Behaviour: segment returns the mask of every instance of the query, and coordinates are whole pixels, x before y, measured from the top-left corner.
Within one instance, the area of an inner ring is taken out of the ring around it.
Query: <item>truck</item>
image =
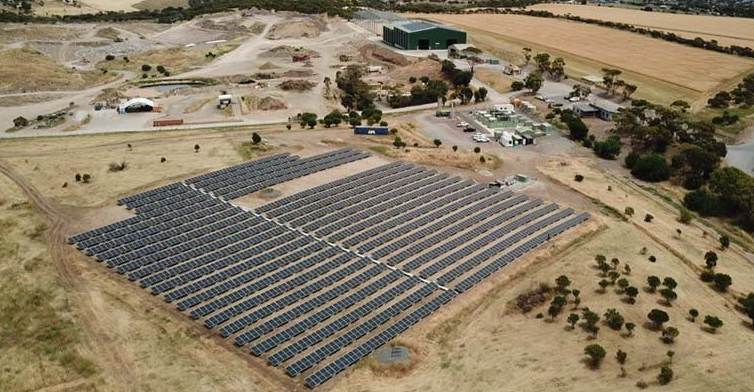
[[[372,135],[385,136],[389,135],[389,127],[373,126],[355,126],[354,129],[354,134],[359,135]]]

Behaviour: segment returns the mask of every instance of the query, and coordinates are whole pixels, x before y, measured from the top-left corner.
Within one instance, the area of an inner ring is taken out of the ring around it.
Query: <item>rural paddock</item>
[[[703,15],[678,14],[662,12],[650,12],[634,9],[585,5],[565,4],[537,4],[526,8],[531,10],[548,11],[558,15],[568,14],[580,17],[629,24],[636,26],[675,33],[680,36],[690,38],[700,37],[706,40],[717,40],[720,45],[728,46],[733,45],[748,47],[754,47],[754,19]]]
[[[538,51],[546,51],[555,56],[564,56],[568,69],[583,63],[591,63],[584,71],[599,74],[602,67],[611,67],[625,70],[624,77],[629,80],[639,82],[639,92],[653,88],[654,83],[667,84],[669,89],[676,89],[678,95],[689,94],[700,95],[736,80],[754,68],[754,61],[734,56],[689,47],[618,30],[575,22],[517,15],[473,14],[466,15],[434,14],[416,14],[412,16],[446,23],[470,30],[473,42],[483,43],[486,48],[508,43],[521,47],[529,46]]]

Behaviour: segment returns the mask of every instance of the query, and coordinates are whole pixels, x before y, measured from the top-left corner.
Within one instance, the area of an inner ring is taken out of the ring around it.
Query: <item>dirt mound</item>
[[[288,107],[284,101],[280,99],[270,96],[263,97],[251,96],[244,96],[240,98],[243,108],[246,112],[251,111],[260,110],[264,111],[275,110],[287,109]]]
[[[283,46],[278,46],[261,53],[260,52],[259,58],[283,58],[287,57],[289,58],[294,55],[307,55],[311,57],[318,56],[318,53],[312,50],[307,49],[299,47],[294,47],[286,45],[281,45]]]
[[[312,89],[317,84],[307,80],[303,80],[291,79],[292,80],[287,80],[279,84],[278,87],[285,91],[307,91]]]
[[[259,66],[260,71],[261,70],[265,70],[281,68],[279,66],[269,61]]]
[[[296,78],[305,78],[314,76],[314,72],[312,70],[306,69],[301,70],[297,70],[293,69],[295,70],[291,70],[285,71],[282,75],[283,77]]]
[[[421,59],[407,66],[396,67],[388,73],[390,79],[398,83],[407,84],[410,77],[420,78],[426,76],[432,79],[445,79],[441,69],[441,64],[433,60],[427,59]]]
[[[327,23],[320,19],[306,19],[304,20],[280,22],[272,26],[266,37],[267,38],[273,40],[292,38],[317,38],[322,32],[327,30]]]
[[[368,59],[372,59],[378,61],[395,65],[405,66],[411,63],[408,58],[389,49],[381,47],[375,44],[368,44],[361,47],[360,50],[361,55]]]

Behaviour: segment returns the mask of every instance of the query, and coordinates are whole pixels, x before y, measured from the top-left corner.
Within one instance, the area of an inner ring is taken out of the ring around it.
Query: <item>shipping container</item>
[[[389,127],[381,127],[359,126],[355,126],[354,129],[354,134],[359,135],[374,135],[385,136],[389,135]]]
[[[167,126],[171,126],[182,125],[183,123],[183,119],[165,119],[161,120],[154,120],[153,122],[153,126],[156,127]]]

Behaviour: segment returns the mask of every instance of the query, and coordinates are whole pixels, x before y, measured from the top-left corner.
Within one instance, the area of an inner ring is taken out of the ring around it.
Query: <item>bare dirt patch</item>
[[[364,58],[370,59],[394,65],[405,66],[409,64],[410,62],[408,58],[387,48],[382,47],[371,43],[361,47],[359,51]]]
[[[296,38],[316,38],[323,32],[327,30],[327,24],[325,21],[318,18],[307,18],[309,19],[297,20],[291,20],[274,24],[270,29],[266,37],[267,39],[274,40]]]
[[[506,76],[498,69],[493,69],[477,67],[474,74],[477,79],[489,86],[499,93],[506,93],[511,91],[511,85],[513,80]]]

